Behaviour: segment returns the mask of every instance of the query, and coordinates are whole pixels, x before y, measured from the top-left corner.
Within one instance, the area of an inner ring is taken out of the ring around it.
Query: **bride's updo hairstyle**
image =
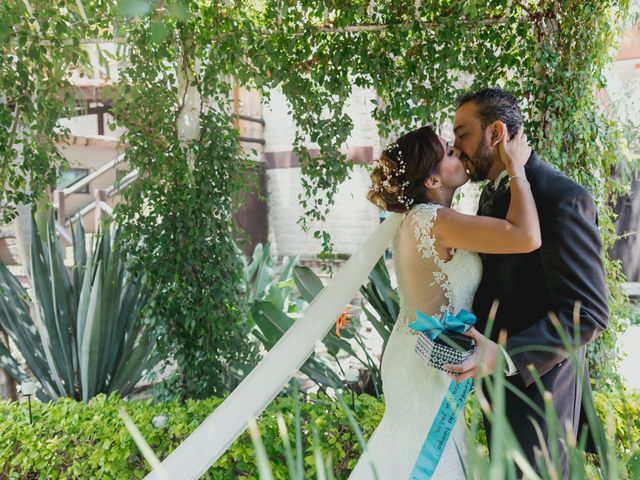
[[[372,183],[367,196],[368,200],[380,208],[390,212],[404,213],[417,203],[428,203],[427,194],[424,179],[435,172],[438,163],[444,156],[444,151],[438,135],[429,125],[410,132],[400,137],[383,151],[379,160],[375,163],[371,176]]]

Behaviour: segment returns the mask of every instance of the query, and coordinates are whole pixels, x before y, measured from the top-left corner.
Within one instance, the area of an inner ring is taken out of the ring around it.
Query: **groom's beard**
[[[470,180],[473,182],[479,182],[486,179],[493,163],[493,159],[488,144],[487,146],[483,141],[478,147],[470,160],[467,156],[466,161],[474,166],[473,171],[470,175]]]

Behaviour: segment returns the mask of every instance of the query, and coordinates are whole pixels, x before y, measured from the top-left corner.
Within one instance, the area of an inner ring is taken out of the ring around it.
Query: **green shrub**
[[[640,394],[635,393],[633,394],[616,396],[601,394],[596,394],[594,398],[596,409],[605,423],[605,428],[615,434],[615,443],[619,454],[628,454],[633,451],[637,451],[640,444]]]
[[[117,413],[123,406],[158,456],[164,458],[216,408],[221,399],[182,402],[174,401],[153,404],[145,401],[123,401],[119,397],[99,395],[86,404],[63,398],[55,403],[33,403],[34,424],[29,426],[27,404],[0,403],[0,478],[17,479],[29,478],[74,479],[102,478],[117,479],[142,478],[150,470]],[[305,465],[307,474],[314,474],[312,431],[316,429],[322,439],[322,455],[332,454],[337,478],[346,478],[361,453],[355,434],[350,428],[346,416],[339,403],[312,396],[309,402],[301,402],[301,410]],[[276,479],[285,479],[288,475],[284,453],[276,422],[276,413],[281,411],[288,426],[293,424],[293,397],[282,397],[273,402],[260,418],[259,424]],[[221,479],[258,478],[254,450],[248,435],[244,434],[203,478]],[[356,403],[356,417],[366,437],[370,436],[382,417],[383,403],[363,394]],[[158,428],[152,425],[153,418],[161,415],[167,416],[165,426]],[[293,429],[289,430],[291,441],[295,442]]]
[[[220,404],[221,400],[216,398],[198,401],[151,403],[144,401],[123,401],[119,397],[99,395],[86,404],[63,398],[55,403],[35,403],[33,408],[34,424],[29,426],[26,404],[0,403],[0,478],[15,479],[29,478],[74,479],[99,478],[119,479],[143,478],[149,468],[118,415],[119,408],[124,407],[158,456],[163,459]],[[339,403],[312,395],[301,407],[305,476],[315,478],[313,431],[317,431],[321,439],[320,446],[323,459],[331,454],[336,478],[346,478],[361,454],[360,446]],[[614,413],[615,442],[620,452],[628,453],[637,446],[640,436],[640,394],[614,397],[596,393],[596,405],[600,415],[606,418],[605,412]],[[259,419],[260,430],[275,479],[287,479],[288,473],[283,447],[276,424],[276,413],[281,412],[289,429],[290,442],[294,444],[294,402],[292,397],[277,398]],[[242,478],[258,478],[254,448],[247,434],[243,434],[203,478],[226,480]],[[355,416],[365,437],[369,438],[382,417],[385,404],[368,395],[361,395],[356,401]],[[166,415],[166,423],[160,427],[153,427],[153,418]],[[471,401],[468,412],[479,416],[479,411]],[[479,434],[477,438],[481,441],[485,438]]]

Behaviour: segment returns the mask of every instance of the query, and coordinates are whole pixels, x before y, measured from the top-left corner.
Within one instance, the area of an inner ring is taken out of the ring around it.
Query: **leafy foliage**
[[[116,396],[97,395],[87,405],[64,398],[54,403],[33,403],[34,424],[29,426],[28,413],[24,404],[0,402],[0,461],[0,476],[10,479],[27,478],[79,479],[104,476],[111,478],[141,478],[150,470],[118,415],[119,409],[124,407],[158,456],[162,459],[189,435],[222,400],[217,398],[183,402],[177,401],[150,403],[146,401],[123,401]],[[315,478],[314,443],[310,433],[317,430],[321,458],[331,457],[335,478],[346,478],[362,452],[356,436],[349,426],[345,411],[339,404],[323,397],[311,396],[308,402],[300,402],[300,411],[303,448],[301,457],[305,476]],[[282,415],[288,429],[289,442],[295,446],[295,399],[288,396],[277,398],[258,420],[263,440],[275,479],[289,479],[285,450],[277,425],[277,414]],[[640,404],[638,396],[619,397],[596,394],[596,403],[600,414],[613,413],[616,426],[611,440],[618,448],[619,455],[633,451],[640,436],[638,411]],[[230,480],[243,477],[258,478],[254,449],[247,433],[243,434],[203,478]],[[369,438],[385,412],[383,402],[367,395],[360,395],[356,400],[353,414],[365,438]],[[478,419],[478,408],[470,410],[469,420]],[[630,438],[637,442],[627,447]]]
[[[354,126],[344,108],[354,85],[375,89],[378,99],[370,106],[381,136],[390,136],[423,123],[443,124],[453,114],[455,97],[464,90],[498,83],[523,99],[523,107],[528,115],[527,133],[542,157],[588,187],[596,197],[606,248],[616,239],[609,200],[623,188],[620,182],[612,181],[610,173],[624,142],[619,130],[599,107],[594,90],[603,86],[603,68],[611,59],[611,46],[615,43],[617,28],[628,7],[627,1],[513,2],[507,0],[428,3],[380,1],[298,2],[294,5],[276,0],[241,9],[231,5],[199,8],[189,2],[189,22],[194,41],[209,48],[194,52],[208,71],[233,74],[242,84],[259,88],[266,99],[274,88],[284,92],[298,129],[294,147],[302,166],[304,194],[299,198],[306,212],[300,222],[306,229],[325,219],[339,185],[352,169],[342,150]],[[615,336],[625,326],[618,319],[625,303],[624,295],[618,287],[621,278],[617,264],[607,262],[612,312],[611,328],[591,351],[602,385],[609,385],[615,371],[603,367],[616,351]],[[330,258],[331,238],[319,229],[313,234],[322,241],[325,258]],[[320,153],[316,156],[310,155],[306,141],[316,144]],[[152,52],[163,54],[169,45],[155,47]],[[150,13],[147,29],[157,17]]]
[[[12,1],[2,3],[0,92],[27,113],[38,149],[25,151],[25,163],[16,167],[14,143],[10,133],[0,152],[14,202],[25,200],[13,191],[24,186],[26,172],[33,171],[32,184],[41,195],[52,181],[53,151],[53,124],[61,112],[63,99],[55,96],[65,84],[65,70],[78,63],[82,54],[76,47],[80,36],[117,37],[126,47],[115,97],[116,121],[127,128],[127,160],[142,173],[142,180],[127,194],[128,204],[117,212],[139,264],[155,287],[150,308],[163,331],[161,352],[177,359],[180,377],[173,385],[183,392],[202,395],[234,387],[229,364],[252,356],[240,341],[248,328],[241,286],[241,267],[235,253],[231,215],[238,203],[238,193],[248,188],[246,172],[252,167],[240,150],[229,110],[230,76],[245,86],[259,88],[266,100],[275,88],[285,94],[298,129],[294,146],[302,167],[304,192],[300,198],[305,213],[300,223],[322,241],[324,258],[331,258],[331,237],[319,227],[330,210],[338,188],[352,170],[342,151],[354,127],[344,108],[354,85],[374,89],[378,97],[370,107],[381,135],[386,138],[423,123],[442,125],[453,114],[455,97],[464,90],[498,83],[521,98],[528,117],[526,132],[543,158],[585,185],[596,196],[606,248],[616,240],[609,200],[624,186],[610,175],[625,141],[616,125],[600,110],[595,91],[604,85],[602,71],[610,59],[620,23],[628,8],[628,0],[514,2],[510,0],[436,2],[344,0],[328,2],[270,0],[246,4],[186,1],[164,2],[141,0],[85,1],[88,21],[84,27],[75,2],[68,2],[65,12],[39,0],[34,14],[25,11],[24,2]],[[610,359],[616,357],[616,335],[625,327],[619,318],[625,304],[619,266],[607,261],[612,315],[611,328],[591,350],[600,385],[612,385],[615,374]],[[203,100],[192,120],[200,125],[198,139],[182,140],[177,125],[185,107],[185,83],[195,87]],[[11,103],[0,102],[0,121],[8,132],[14,131]],[[311,156],[306,141],[318,146],[320,154]]]
[[[89,63],[86,51],[79,47],[81,40],[92,34],[93,29],[82,22],[77,8],[61,9],[58,4],[44,1],[26,2],[11,0],[0,3],[0,176],[3,186],[0,190],[0,223],[10,222],[16,216],[16,205],[23,203],[34,203],[45,194],[47,186],[55,184],[56,170],[67,163],[55,145],[66,138],[68,130],[60,127],[59,118],[71,116],[76,106],[75,93],[67,75],[74,69],[83,70]]]
[[[158,346],[162,355],[177,366],[177,370],[165,383],[164,393],[172,395],[203,397],[232,390],[239,380],[236,364],[251,363],[255,358],[255,350],[246,339],[249,329],[243,285],[243,268],[234,239],[236,235],[232,215],[240,194],[252,180],[251,164],[238,143],[238,135],[225,101],[231,87],[223,73],[211,67],[225,46],[204,43],[198,31],[206,17],[199,17],[196,4],[192,3],[186,11],[169,9],[164,13],[156,12],[142,20],[124,19],[123,31],[129,48],[125,68],[121,70],[114,108],[118,123],[129,128],[122,140],[128,143],[126,160],[143,174],[141,179],[124,193],[126,201],[115,213],[122,225],[128,248],[137,260],[135,267],[144,273],[153,287],[148,312],[160,335]],[[195,84],[203,100],[197,112],[187,112],[187,92]],[[179,127],[183,115],[191,115],[189,122],[200,127],[195,138],[186,138]],[[203,61],[202,70],[195,65]]]
[[[112,233],[108,228],[104,228],[87,256],[84,231],[81,225],[75,230],[73,238],[74,262],[72,268],[65,267],[63,250],[56,237],[53,215],[41,232],[33,221],[32,278],[34,305],[28,293],[4,265],[0,263],[0,326],[8,333],[42,387],[38,395],[43,401],[65,397],[86,401],[97,394],[118,392],[125,397],[143,375],[154,366],[157,359],[148,326],[144,324],[141,312],[148,298],[148,291],[143,278],[128,271],[128,258],[116,243],[118,232]],[[0,354],[5,368],[18,382],[28,377],[8,350],[0,343]]]
[[[53,404],[34,403],[34,425],[29,427],[28,415],[22,404],[0,403],[0,418],[7,420],[0,423],[0,476],[8,478],[24,478],[28,477],[82,479],[94,476],[107,476],[111,478],[141,478],[150,470],[118,415],[119,408],[124,407],[158,456],[162,459],[178,446],[223,400],[216,398],[184,402],[176,401],[153,403],[142,401],[124,402],[116,396],[107,397],[100,395],[86,405],[63,399]],[[301,403],[301,417],[303,431],[317,430],[321,438],[323,456],[331,451],[338,478],[345,478],[360,454],[361,450],[349,426],[344,412],[337,403],[323,397],[312,397],[310,403]],[[260,425],[270,458],[277,463],[273,478],[286,478],[287,472],[284,453],[276,421],[276,414],[280,412],[289,426],[294,423],[294,398],[281,396],[261,416]],[[203,478],[222,480],[233,480],[240,477],[257,478],[254,451],[248,435],[244,434],[207,473]],[[368,438],[381,418],[384,408],[383,403],[363,394],[357,403],[355,414],[363,432]],[[304,470],[311,475],[315,471],[312,442],[305,438],[303,448]],[[166,424],[159,428],[153,427],[153,419],[158,416],[166,416]],[[290,430],[290,440],[294,442],[294,432]]]

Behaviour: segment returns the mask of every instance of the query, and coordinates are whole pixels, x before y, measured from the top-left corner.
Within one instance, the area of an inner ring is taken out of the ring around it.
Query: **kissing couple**
[[[403,135],[383,151],[371,174],[372,183],[367,198],[382,210],[404,215],[393,237],[392,247],[401,309],[385,350],[381,367],[386,410],[349,479],[374,479],[373,468],[379,480],[432,478],[451,480],[466,479],[463,404],[476,379],[493,374],[498,365],[504,365],[506,420],[530,466],[539,472],[544,464],[541,451],[558,448],[563,478],[569,477],[566,445],[553,432],[545,417],[545,396],[549,396],[561,429],[570,429],[569,436],[579,438],[585,423],[581,399],[591,399],[589,375],[585,361],[586,346],[608,326],[608,310],[601,242],[594,199],[586,189],[543,161],[530,147],[523,132],[523,116],[515,97],[499,88],[488,88],[459,97],[454,119],[455,141],[450,145],[428,125]],[[462,362],[434,362],[432,356],[452,349],[426,333],[436,324],[437,333],[448,334],[447,324],[454,324],[471,345]],[[469,181],[488,181],[480,197],[477,215],[465,215],[451,208],[456,190]],[[567,347],[559,329],[579,348],[575,352]],[[491,424],[485,415],[486,432],[491,446]],[[490,405],[493,398],[483,390]],[[431,359],[425,362],[425,348]]]

